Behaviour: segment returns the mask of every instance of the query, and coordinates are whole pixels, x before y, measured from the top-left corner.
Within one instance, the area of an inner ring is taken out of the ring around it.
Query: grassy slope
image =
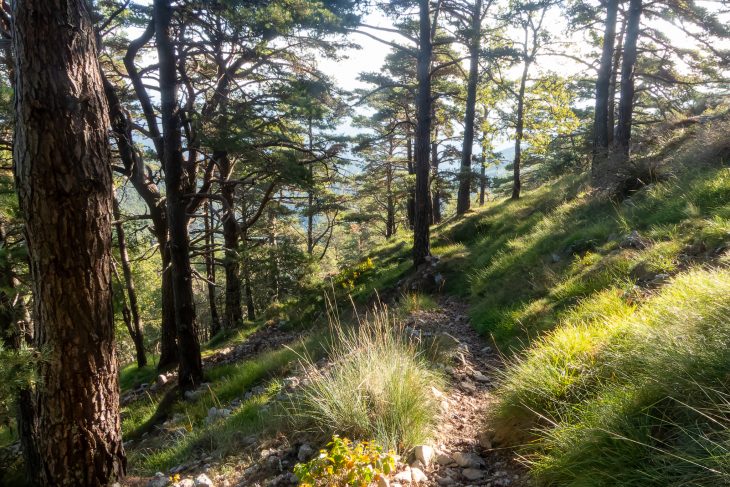
[[[434,252],[442,258],[447,290],[470,299],[472,322],[480,331],[491,336],[511,361],[498,392],[498,405],[490,421],[497,441],[509,445],[530,444],[521,450],[532,461],[535,481],[545,485],[706,485],[730,482],[730,436],[724,431],[730,424],[730,326],[730,279],[728,245],[730,241],[730,168],[704,163],[722,151],[715,145],[702,148],[701,136],[674,152],[675,177],[645,189],[620,204],[599,201],[584,191],[584,180],[579,176],[565,177],[526,194],[520,201],[499,201],[459,221],[448,222],[436,230]],[[635,230],[643,237],[645,248],[626,247],[621,243]]]

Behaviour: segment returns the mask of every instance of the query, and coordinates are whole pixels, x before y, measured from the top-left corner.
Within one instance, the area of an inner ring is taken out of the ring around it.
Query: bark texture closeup
[[[16,126],[14,154],[18,194],[25,221],[34,296],[34,317],[38,331],[35,344],[45,352],[39,371],[42,382],[35,393],[35,410],[39,434],[37,443],[42,465],[38,473],[40,484],[52,486],[103,486],[124,475],[125,463],[120,427],[117,369],[114,338],[111,271],[112,219],[112,193],[111,158],[107,130],[109,123],[106,98],[97,58],[94,32],[85,0],[16,0],[13,10],[16,61]]]

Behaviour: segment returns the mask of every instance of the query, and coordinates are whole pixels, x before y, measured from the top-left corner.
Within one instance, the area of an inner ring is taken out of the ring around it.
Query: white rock
[[[162,386],[166,384],[168,380],[166,375],[162,374],[161,374],[159,375],[158,376],[156,382],[158,386]]]
[[[195,487],[195,483],[193,479],[187,478],[175,483],[176,487]]]
[[[169,477],[165,475],[161,472],[157,472],[154,477],[147,483],[147,487],[165,487],[171,484]]]
[[[390,487],[390,483],[387,477],[386,477],[382,474],[378,474],[375,479],[377,487]]]
[[[411,471],[410,469],[411,474],[412,482],[417,483],[426,482],[428,479],[426,475],[423,471],[418,468],[411,468]]]
[[[479,469],[471,468],[465,468],[462,472],[463,475],[466,479],[474,481],[477,480],[482,479],[484,475],[484,471]]]
[[[468,381],[461,381],[460,384],[461,388],[468,392],[474,392],[476,391],[476,387],[472,382]]]
[[[410,483],[412,478],[411,475],[410,467],[408,467],[403,471],[398,473],[394,476],[394,480],[397,481],[402,482],[406,482]]]
[[[484,464],[484,460],[480,457],[472,453],[464,452],[456,452],[452,454],[452,457],[459,466],[463,468],[478,468]]]
[[[434,457],[434,450],[431,446],[425,445],[417,445],[414,449],[414,455],[416,459],[426,466],[430,465]]]
[[[200,474],[195,478],[194,483],[195,487],[215,487],[215,485],[211,479],[205,474]]]

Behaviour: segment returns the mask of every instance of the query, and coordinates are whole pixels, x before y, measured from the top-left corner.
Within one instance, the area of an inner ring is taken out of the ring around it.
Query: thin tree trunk
[[[486,155],[483,149],[482,151],[480,161],[481,165],[480,172],[480,182],[479,205],[484,207],[485,201],[485,197],[487,184],[486,167]]]
[[[438,150],[438,130],[434,130],[433,139],[431,142],[431,164],[432,168],[431,191],[432,196],[431,213],[432,219],[430,224],[436,224],[440,223],[442,218],[441,211],[441,193],[439,173],[439,163],[440,165]],[[432,108],[432,117],[434,117],[433,111],[433,105]]]
[[[642,0],[630,0],[621,72],[621,97],[618,112],[618,122],[615,140],[615,150],[622,155],[623,162],[628,161],[630,150],[634,96],[635,89],[634,84],[634,73],[637,56],[637,45],[640,32],[640,23],[642,11]]]
[[[218,163],[222,180],[221,193],[224,203],[222,222],[223,226],[224,246],[224,259],[223,263],[226,279],[225,310],[224,326],[228,329],[239,328],[243,322],[241,299],[240,264],[240,257],[238,252],[239,238],[239,227],[236,220],[235,209],[235,182],[230,181],[232,169],[227,153],[221,151],[214,153],[213,157]]]
[[[218,334],[221,328],[216,301],[216,291],[215,244],[215,236],[214,213],[212,210],[212,202],[207,201],[204,206],[204,217],[207,249],[205,254],[205,258],[207,277],[207,284],[210,313],[210,337]]]
[[[159,63],[159,79],[163,136],[163,155],[167,196],[167,213],[170,236],[170,251],[176,328],[178,344],[178,381],[181,392],[191,388],[202,382],[202,363],[198,338],[195,327],[195,307],[192,286],[192,269],[190,264],[188,223],[183,164],[181,122],[181,116],[178,104],[178,85],[175,48],[171,36],[171,24],[173,11],[170,0],[154,0],[153,13]]]
[[[386,225],[386,230],[385,235],[386,239],[390,239],[395,234],[395,198],[392,190],[393,180],[393,167],[392,160],[394,149],[392,138],[389,142],[389,150],[388,159],[385,163],[386,175]]]
[[[168,230],[166,210],[164,200],[158,188],[145,173],[144,162],[133,144],[132,123],[128,114],[123,110],[114,86],[102,73],[109,109],[112,130],[124,168],[124,172],[137,192],[147,205],[161,257],[162,270],[161,275],[161,319],[160,357],[157,370],[164,370],[178,363],[175,323],[175,316],[168,242]],[[133,68],[137,50],[149,39],[150,33],[146,32],[141,38],[131,44],[124,63]],[[134,88],[144,89],[141,83]],[[156,122],[154,118],[147,123]]]
[[[623,48],[623,41],[625,34],[627,22],[624,20],[621,25],[622,25],[614,51],[614,55],[612,63],[612,68],[611,81],[609,87],[607,121],[609,146],[613,142],[615,130],[616,96],[616,91],[618,76],[620,69],[620,64]]]
[[[131,323],[131,336],[135,346],[137,365],[141,368],[147,366],[147,360],[144,348],[144,339],[137,298],[126,242],[125,234],[117,200],[113,198],[113,207],[118,245],[126,290],[129,301],[129,307]]]
[[[474,128],[479,61],[479,52],[481,44],[481,20],[482,0],[476,0],[472,14],[472,20],[471,31],[472,37],[469,48],[470,62],[470,67],[467,86],[467,95],[465,111],[464,134],[457,200],[457,215],[462,215],[470,209],[471,199],[471,167],[474,137]]]
[[[407,168],[409,176],[415,175],[415,166],[413,158],[413,141],[410,126],[410,124],[406,134],[407,164]],[[409,187],[407,201],[407,205],[406,209],[409,228],[410,230],[414,230],[415,200],[415,187]]]
[[[522,143],[524,128],[524,101],[527,79],[531,60],[525,53],[524,60],[524,66],[522,75],[520,81],[520,85],[518,95],[517,115],[515,141],[515,151],[513,167],[513,184],[512,199],[519,199],[521,190],[521,161]]]
[[[312,256],[314,249],[314,189],[310,188],[307,192],[307,249],[308,255]],[[308,132],[309,150],[312,154],[313,146],[312,117],[308,117]],[[308,168],[310,180],[310,184],[314,184],[313,164],[309,164]]]
[[[34,409],[38,423],[37,445],[42,464],[37,474],[41,484],[59,486],[105,486],[124,475],[126,464],[122,442],[112,300],[112,183],[108,109],[97,56],[94,30],[85,0],[16,0],[13,4],[14,33],[13,42],[17,61],[15,103],[17,121],[14,146],[14,156],[19,199],[25,222],[34,295],[34,318],[38,327],[37,346],[45,352],[38,371],[41,381],[36,391]]]
[[[595,109],[592,172],[592,181],[595,186],[599,185],[602,179],[601,175],[607,160],[609,145],[609,131],[608,118],[610,86],[612,71],[613,51],[615,42],[616,26],[618,7],[618,0],[606,0],[606,18],[602,54],[596,84],[596,96]]]
[[[250,279],[250,273],[248,267],[248,263],[246,263],[244,269],[244,283],[246,299],[247,311],[247,316],[248,320],[252,322],[256,319],[254,299]]]
[[[414,265],[418,266],[426,261],[426,257],[430,255],[430,231],[429,227],[431,211],[429,193],[429,175],[430,171],[429,156],[429,146],[431,131],[431,107],[432,103],[431,84],[431,71],[432,52],[430,8],[430,0],[419,0],[419,48],[417,58],[417,74],[418,86],[416,102],[417,112],[417,125],[415,137],[415,167],[416,177],[415,190],[413,259]]]

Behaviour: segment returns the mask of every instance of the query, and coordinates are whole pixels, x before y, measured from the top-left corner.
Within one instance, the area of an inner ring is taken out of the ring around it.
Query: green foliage
[[[382,447],[376,443],[365,441],[354,444],[351,440],[334,435],[326,450],[321,450],[319,456],[307,463],[295,465],[294,472],[303,487],[349,486],[368,487],[378,474],[388,475],[395,470],[396,462],[396,456],[394,451],[384,452]]]
[[[302,362],[306,376],[306,384],[293,398],[287,409],[295,428],[325,435],[341,434],[358,439],[372,438],[385,447],[403,451],[427,439],[432,431],[438,409],[431,387],[440,387],[443,379],[428,364],[421,349],[404,335],[401,324],[395,323],[384,309],[376,311],[353,328],[346,328],[333,320],[333,339],[329,352],[330,367],[320,368],[309,358],[303,357]]]
[[[0,424],[11,424],[14,413],[15,399],[21,390],[35,387],[38,383],[39,379],[37,372],[37,368],[40,357],[38,353],[28,347],[23,347],[18,350],[6,350],[0,342]]]

